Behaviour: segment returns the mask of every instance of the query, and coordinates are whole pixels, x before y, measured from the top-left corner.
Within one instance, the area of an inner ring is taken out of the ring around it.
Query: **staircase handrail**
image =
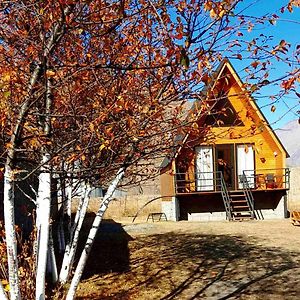
[[[231,199],[229,195],[227,187],[224,179],[223,174],[221,171],[217,171],[218,176],[219,174],[220,182],[221,192],[224,205],[226,213],[226,215],[229,221],[233,220],[232,219],[232,215],[230,203]]]
[[[244,170],[242,176],[240,176],[240,179],[242,183],[243,190],[245,194],[248,205],[250,209],[251,216],[255,219],[257,219],[257,217],[254,208],[254,198],[250,188],[249,183],[245,172]]]

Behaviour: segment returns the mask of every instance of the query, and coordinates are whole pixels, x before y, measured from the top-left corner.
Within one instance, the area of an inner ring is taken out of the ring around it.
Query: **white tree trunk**
[[[1,299],[5,300],[9,300],[8,299],[5,292],[2,284],[0,280],[0,299],[3,300]]]
[[[58,279],[58,275],[57,268],[56,259],[55,255],[54,246],[52,234],[52,227],[50,228],[49,237],[49,246],[48,259],[50,268],[49,268],[51,272],[52,278],[52,283],[57,283]]]
[[[80,231],[81,229],[88,205],[90,197],[91,189],[90,185],[86,185],[86,187],[83,198],[81,200],[78,206],[73,226],[71,232],[71,239],[66,248],[60,273],[59,277],[59,281],[64,285],[68,280],[73,263],[78,243]]]
[[[66,200],[65,213],[67,214],[68,222],[68,234],[69,234],[68,238],[70,238],[72,237],[71,230],[71,218],[72,204],[72,200],[73,180],[71,179],[70,178],[69,183],[66,189],[67,189],[66,194],[67,199]]]
[[[118,184],[123,177],[125,173],[125,168],[123,167],[118,170],[118,171],[116,176],[110,185],[97,213],[91,228],[86,242],[85,247],[81,255],[79,262],[77,266],[67,295],[66,300],[73,300],[79,283],[85,266],[90,252],[98,230],[104,214],[112,198],[114,192]]]
[[[49,154],[44,154],[42,160],[43,165],[39,177],[39,185],[37,199],[37,227],[38,235],[37,260],[36,283],[36,300],[45,300],[45,279],[47,259],[48,250],[49,232],[50,211],[51,197],[51,175],[49,171]]]
[[[13,192],[14,176],[13,171],[8,163],[5,165],[4,182],[4,214],[6,238],[7,253],[8,265],[9,281],[10,287],[10,299],[13,300],[17,299],[21,299],[21,296],[19,286],[18,272],[17,249],[17,241],[15,231],[14,203],[14,190]]]

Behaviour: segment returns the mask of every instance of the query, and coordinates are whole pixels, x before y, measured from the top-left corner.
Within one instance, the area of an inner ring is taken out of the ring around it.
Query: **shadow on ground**
[[[108,232],[104,225],[93,250],[85,276],[86,280],[80,286],[77,299],[159,299],[163,300],[180,299],[294,299],[300,299],[298,289],[300,282],[299,253],[286,252],[279,249],[260,246],[257,241],[235,236],[168,233],[148,236],[138,236],[135,240],[123,231],[118,237],[116,232]]]
[[[129,262],[129,253],[128,242],[132,240],[131,236],[124,230],[121,224],[116,222],[113,220],[104,220],[101,224],[92,248],[92,252],[87,262],[82,278],[83,280],[96,274],[119,273],[126,272],[130,269]],[[94,213],[88,213],[84,221],[83,229],[80,236],[80,241],[77,254],[81,254],[84,245],[83,242],[87,240],[87,235],[94,219],[95,215]]]

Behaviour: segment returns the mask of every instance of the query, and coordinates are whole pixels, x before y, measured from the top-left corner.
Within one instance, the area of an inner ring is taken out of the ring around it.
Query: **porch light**
[[[275,150],[273,154],[274,154],[274,157],[277,157],[278,155],[278,154]]]

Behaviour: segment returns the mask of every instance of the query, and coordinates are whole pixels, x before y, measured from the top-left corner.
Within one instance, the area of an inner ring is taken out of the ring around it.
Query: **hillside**
[[[275,131],[282,143],[285,147],[289,153],[290,157],[287,161],[287,165],[290,166],[300,166],[300,125],[297,120],[293,120],[285,125],[284,127]]]

